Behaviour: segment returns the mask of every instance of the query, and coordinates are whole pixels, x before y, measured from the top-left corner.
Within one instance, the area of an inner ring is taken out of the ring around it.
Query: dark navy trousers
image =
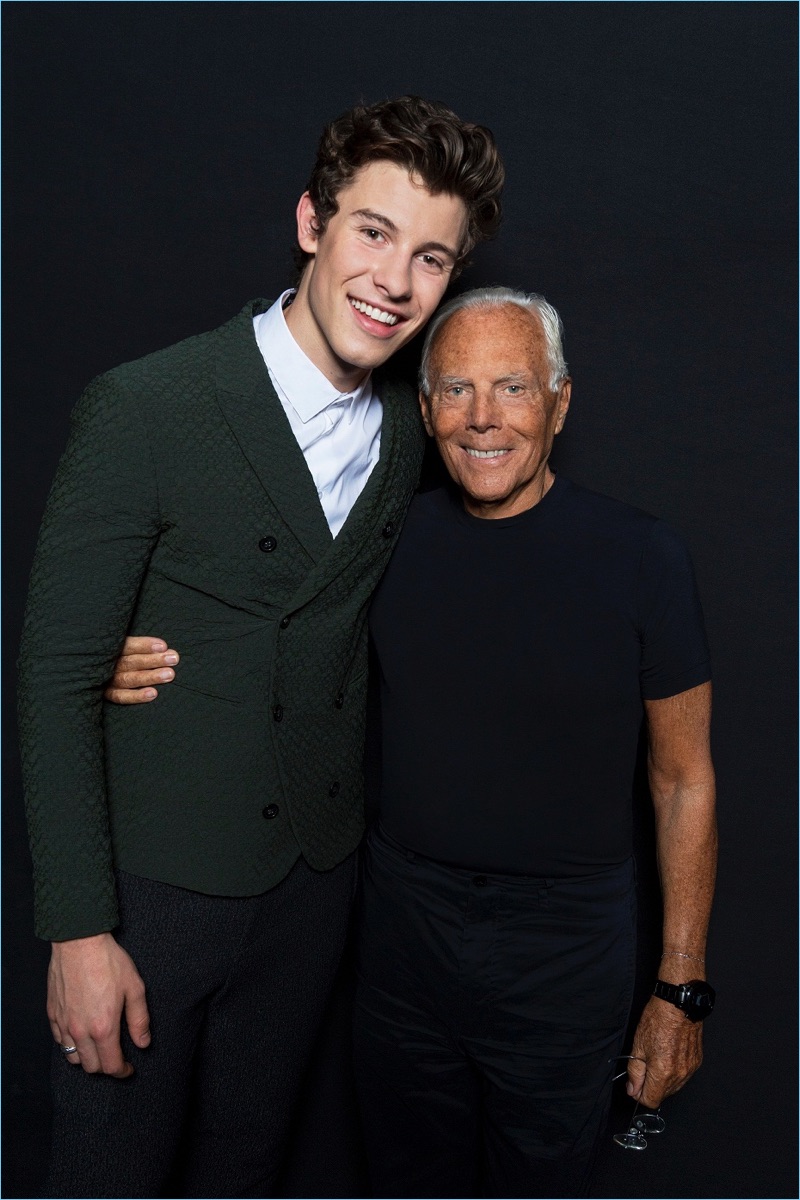
[[[578,1197],[586,1194],[595,1148],[610,1102],[611,1059],[620,1054],[631,1003],[635,960],[635,874],[633,860],[586,876],[553,879],[471,873],[413,854],[378,829],[370,834],[364,854],[359,913],[357,997],[354,1018],[356,1076],[374,1197]]]

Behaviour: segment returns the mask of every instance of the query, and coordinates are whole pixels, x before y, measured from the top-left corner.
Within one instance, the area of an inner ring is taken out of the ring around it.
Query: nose
[[[381,259],[373,273],[373,279],[375,284],[388,298],[397,302],[409,299],[412,293],[411,276],[411,264],[406,255],[400,252],[394,252],[388,251]]]
[[[500,428],[502,424],[502,413],[490,389],[475,388],[467,415],[467,427],[478,432],[483,432],[492,428]]]

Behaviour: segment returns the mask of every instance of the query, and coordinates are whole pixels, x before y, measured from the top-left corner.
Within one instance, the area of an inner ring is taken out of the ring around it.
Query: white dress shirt
[[[283,311],[285,300],[294,293],[289,289],[267,311],[254,317],[255,337],[272,382],[312,476],[332,535],[337,537],[379,457],[382,414],[382,403],[372,387],[371,372],[354,392],[340,393],[306,355],[288,330]]]

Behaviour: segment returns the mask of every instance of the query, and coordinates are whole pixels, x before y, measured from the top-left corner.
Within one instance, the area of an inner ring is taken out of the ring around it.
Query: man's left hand
[[[677,1092],[702,1064],[702,1022],[691,1022],[681,1011],[668,1002],[652,996],[643,1012],[635,1033],[631,1052],[634,1057],[629,1061],[627,1090],[629,1095],[648,1108],[657,1109],[665,1098]]]

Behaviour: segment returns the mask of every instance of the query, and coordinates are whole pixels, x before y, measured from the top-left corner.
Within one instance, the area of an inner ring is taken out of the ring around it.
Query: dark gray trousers
[[[187,1197],[267,1197],[272,1195],[301,1085],[346,939],[354,887],[355,854],[330,872],[313,872],[301,858],[284,881],[265,894],[242,898],[209,896],[119,872],[121,923],[115,935],[131,956],[146,984],[152,1036],[151,1047],[141,1052],[124,1036],[124,1049],[136,1072],[128,1081],[87,1074],[53,1051],[54,1134],[47,1197],[159,1197],[181,1148],[182,1169],[178,1194]]]

